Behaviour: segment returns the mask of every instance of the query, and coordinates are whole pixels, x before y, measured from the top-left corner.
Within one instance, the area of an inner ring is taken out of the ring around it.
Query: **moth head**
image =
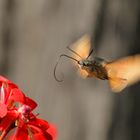
[[[82,69],[86,69],[92,66],[92,64],[90,60],[86,59],[78,61],[78,66]]]

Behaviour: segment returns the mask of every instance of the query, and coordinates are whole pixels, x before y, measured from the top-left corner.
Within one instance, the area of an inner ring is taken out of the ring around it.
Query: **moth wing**
[[[111,90],[114,92],[119,92],[123,90],[127,85],[127,80],[125,79],[119,78],[115,77],[117,78],[109,78],[109,82]]]
[[[107,71],[108,77],[110,77],[111,85],[111,86],[115,84],[116,83],[118,82],[116,81],[120,81],[120,83],[124,83],[120,80],[114,81],[114,78],[112,77],[120,77],[122,79],[127,79],[126,81],[126,85],[131,85],[139,81],[140,81],[140,55],[133,55],[135,56],[130,56],[123,58],[120,59],[110,63],[108,63],[105,67]]]
[[[85,59],[86,59],[89,54],[89,53],[91,46],[91,40],[89,35],[85,35],[83,36],[77,41],[70,46],[70,48],[72,48],[75,52],[81,56],[81,59],[77,54],[76,56],[73,52],[73,57],[78,60]]]

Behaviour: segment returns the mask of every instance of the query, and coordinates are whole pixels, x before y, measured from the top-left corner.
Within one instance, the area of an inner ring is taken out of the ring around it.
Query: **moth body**
[[[104,80],[108,79],[107,71],[106,71],[105,67],[107,63],[104,59],[98,57],[94,57],[92,60],[84,59],[79,61],[78,64],[81,69],[86,71],[88,73],[88,77],[93,77],[93,76],[98,78]]]
[[[65,54],[61,54],[59,58],[64,57],[71,59],[75,63],[73,64],[78,65],[78,72],[80,76],[84,78],[91,77],[91,78],[94,77],[98,78],[102,80],[108,80],[110,87],[114,92],[118,92],[122,91],[125,87],[133,84],[139,81],[140,81],[140,54],[135,55],[126,57],[110,62],[108,62],[103,59],[99,57],[93,57],[93,55],[92,55],[94,51],[95,50],[91,49],[91,41],[90,36],[86,35],[82,37],[79,40],[74,43],[69,47],[66,48],[74,54],[71,56]],[[64,80],[60,80],[57,78],[55,73],[57,65],[59,61],[59,59],[55,66],[54,71],[54,75],[55,79],[59,82],[61,82]],[[74,50],[72,49],[73,47],[74,49]]]

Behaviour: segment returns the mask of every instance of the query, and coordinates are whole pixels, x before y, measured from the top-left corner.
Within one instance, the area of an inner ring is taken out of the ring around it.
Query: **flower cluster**
[[[0,140],[6,139],[11,140],[54,140],[55,138],[56,132],[55,128],[46,121],[38,118],[36,114],[35,116],[32,112],[32,111],[37,105],[35,101],[34,101],[30,98],[25,96],[23,92],[18,88],[19,87],[7,79],[1,76],[0,77]]]

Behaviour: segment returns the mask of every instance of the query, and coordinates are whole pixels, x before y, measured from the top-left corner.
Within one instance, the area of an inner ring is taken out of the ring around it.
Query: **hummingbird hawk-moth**
[[[70,56],[65,54],[61,54],[59,59],[62,57],[66,57],[74,61],[74,62],[78,67],[78,72],[80,75],[81,76],[85,78],[90,77],[95,77],[102,80],[108,80],[111,88],[113,92],[119,92],[124,89],[127,85],[131,85],[140,80],[140,55],[135,55],[122,58],[121,59],[110,62],[109,62],[102,58],[98,57],[91,57],[92,53],[93,53],[93,49],[91,49],[91,43],[90,36],[88,35],[86,35],[82,37],[77,41],[68,47],[67,47],[73,54],[73,56]],[[59,82],[62,82],[63,80],[58,79],[56,75],[56,69],[59,61],[55,64],[54,75],[55,79]]]

